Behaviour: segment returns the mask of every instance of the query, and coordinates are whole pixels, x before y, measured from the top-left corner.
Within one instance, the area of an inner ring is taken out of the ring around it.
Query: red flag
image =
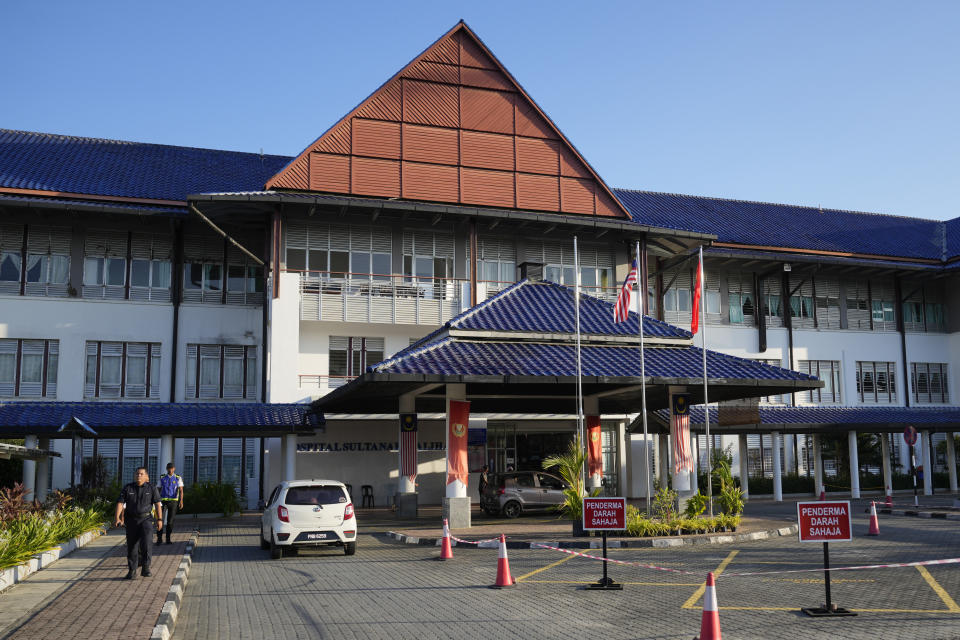
[[[459,480],[466,486],[468,482],[468,455],[467,450],[469,415],[470,403],[465,401],[458,401],[450,400],[448,408],[447,461],[448,470],[446,482],[449,486],[454,480]]]
[[[601,440],[601,431],[600,416],[586,416],[588,439],[588,472],[590,476],[597,475],[602,476],[603,472]]]
[[[700,302],[701,294],[701,282],[702,264],[698,262],[695,287],[693,294],[692,309],[691,333],[696,334],[699,328]]]

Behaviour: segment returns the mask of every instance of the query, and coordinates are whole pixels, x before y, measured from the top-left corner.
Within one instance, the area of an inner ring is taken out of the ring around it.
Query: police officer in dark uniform
[[[148,480],[148,475],[145,467],[138,467],[135,472],[133,482],[124,486],[117,502],[114,526],[126,525],[128,572],[124,579],[134,579],[139,561],[142,576],[150,577],[151,551],[154,524],[153,513],[154,508],[160,514],[162,506],[159,491]],[[158,531],[162,528],[162,520],[156,520],[156,527]]]

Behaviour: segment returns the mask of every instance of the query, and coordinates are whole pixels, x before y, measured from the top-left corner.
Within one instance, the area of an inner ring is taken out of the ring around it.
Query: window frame
[[[834,360],[800,360],[797,364],[797,371],[815,376],[821,380],[825,380],[824,376],[829,374],[830,388],[826,387],[800,392],[801,402],[819,405],[825,404],[836,405],[842,404],[842,362]],[[824,399],[825,393],[829,393],[834,397]]]
[[[861,404],[897,404],[897,381],[896,362],[878,361],[856,361],[856,372],[857,396]],[[881,393],[879,381],[881,372],[885,380],[883,385],[887,391]],[[867,391],[868,381],[866,374],[870,374],[869,385],[873,391]],[[883,365],[882,370],[879,365]],[[872,400],[868,397],[872,395]]]
[[[1,338],[0,343],[0,356],[12,356],[13,376],[9,381],[0,380],[0,398],[44,398],[51,397],[56,398],[59,362],[59,339],[51,339]],[[30,357],[35,356],[41,356],[41,372],[39,381],[24,380],[24,356]],[[39,384],[39,394],[33,393],[25,393],[25,386]],[[32,343],[42,343],[42,354],[24,353],[31,350],[29,347],[40,347],[41,345]],[[12,385],[12,392],[8,394],[1,391],[7,385]]]
[[[918,404],[949,404],[949,363],[913,362],[910,369],[911,379],[911,389],[914,401]],[[934,399],[934,393],[932,389],[932,376],[934,366],[940,379],[940,386],[939,399]],[[919,389],[919,373],[926,373],[926,385],[927,391],[922,395]],[[922,399],[924,394],[927,399]]]
[[[160,373],[162,364],[161,355],[161,343],[155,342],[125,341],[87,341],[85,349],[84,399],[99,399],[103,398],[147,401],[160,398],[162,383]],[[105,358],[120,357],[119,381],[115,384],[103,382],[103,367]],[[131,359],[144,358],[144,381],[142,385],[130,382],[129,377],[132,370]],[[144,395],[130,395],[130,387],[135,388],[140,386],[144,388]],[[120,354],[104,354],[104,346],[113,352],[118,344],[120,348]],[[142,355],[134,352],[141,347],[146,347],[146,353]],[[117,396],[106,394],[114,387],[117,387]],[[93,379],[91,382],[91,358],[93,358]],[[92,384],[92,392],[88,391]]]
[[[257,369],[258,355],[256,345],[249,345],[190,343],[186,345],[186,363],[187,367],[184,384],[184,396],[186,401],[211,401],[226,400],[243,401],[256,400],[259,376]],[[227,363],[238,359],[241,363],[240,384],[230,384],[227,378]],[[204,363],[215,362],[217,382],[213,385],[203,384]],[[225,388],[236,387],[240,390],[239,396],[225,394]],[[203,392],[203,387],[215,386],[218,391],[215,396]],[[228,349],[233,350],[242,349],[242,356],[237,356],[227,352]]]

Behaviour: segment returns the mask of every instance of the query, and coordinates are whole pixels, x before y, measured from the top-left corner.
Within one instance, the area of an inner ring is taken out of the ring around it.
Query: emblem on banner
[[[595,431],[590,434],[591,441],[596,442],[600,439],[599,433]]]
[[[690,397],[689,394],[678,394],[673,396],[673,411],[674,415],[686,415],[689,411],[689,401]]]
[[[466,431],[465,425],[461,423],[456,423],[452,425],[452,432],[455,437],[462,437],[465,435]]]
[[[416,414],[401,414],[401,430],[405,432],[413,432],[417,431],[417,418]]]

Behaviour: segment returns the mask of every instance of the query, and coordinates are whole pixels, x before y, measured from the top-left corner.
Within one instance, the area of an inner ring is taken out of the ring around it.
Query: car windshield
[[[338,486],[315,485],[313,486],[293,487],[289,488],[285,500],[285,504],[290,505],[325,505],[343,503],[347,501],[343,488]]]

